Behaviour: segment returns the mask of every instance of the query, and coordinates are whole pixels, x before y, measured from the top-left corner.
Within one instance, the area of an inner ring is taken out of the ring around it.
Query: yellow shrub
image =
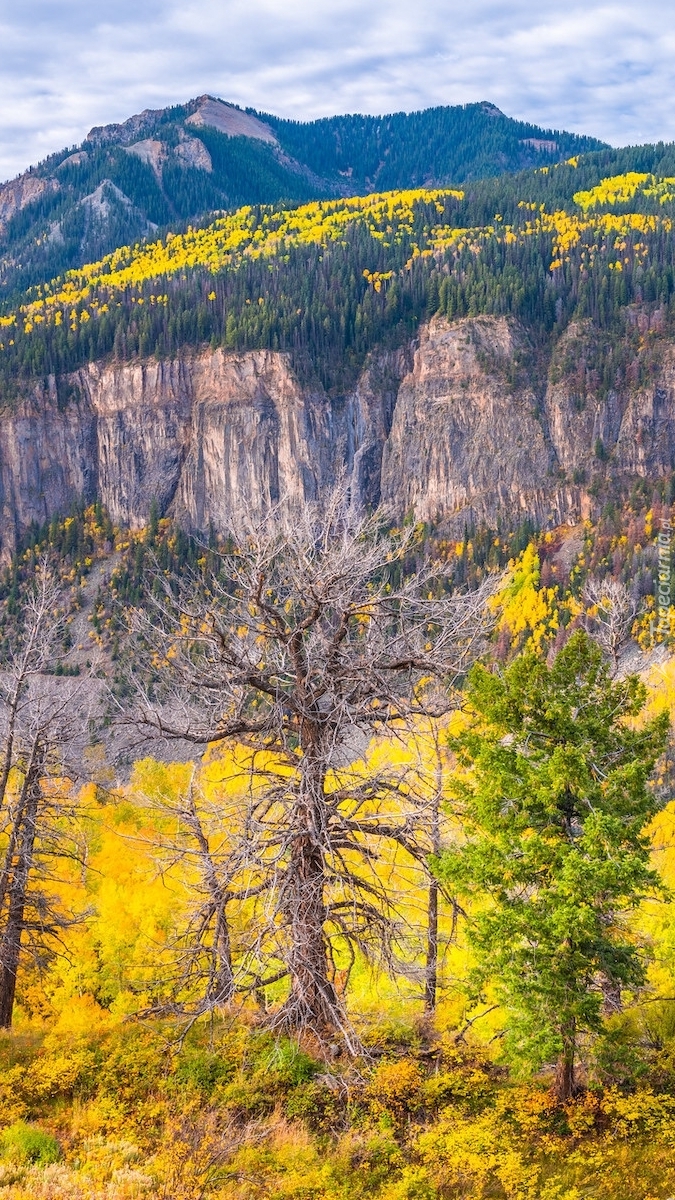
[[[8,1070],[4,1070],[0,1077],[0,1126],[4,1127],[24,1118],[28,1112],[28,1106],[21,1091],[21,1087],[25,1074],[25,1070],[23,1066],[18,1065]]]
[[[394,1121],[399,1122],[418,1107],[421,1099],[424,1080],[419,1064],[408,1058],[397,1061],[382,1062],[375,1072],[366,1090],[366,1098],[374,1115],[389,1115]]]

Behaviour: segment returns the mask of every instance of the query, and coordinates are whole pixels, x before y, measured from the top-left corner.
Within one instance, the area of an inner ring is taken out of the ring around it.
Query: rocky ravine
[[[119,525],[145,524],[153,500],[193,529],[224,528],[233,513],[257,513],[278,497],[314,497],[344,469],[350,474],[356,499],[373,505],[381,499],[398,515],[413,509],[418,518],[462,527],[467,520],[520,520],[528,515],[542,524],[577,520],[591,510],[587,484],[598,471],[657,477],[675,466],[675,345],[665,341],[658,375],[651,387],[578,398],[571,378],[558,370],[541,373],[525,330],[506,318],[478,317],[450,323],[437,317],[421,330],[418,342],[400,351],[373,356],[352,393],[337,399],[302,389],[285,355],[269,351],[186,353],[172,361],[90,365],[67,377],[47,380],[0,417],[0,556],[7,558],[23,528],[68,510],[74,501],[99,497]],[[583,341],[584,329],[570,326],[553,353],[556,360]],[[602,466],[594,453],[598,437],[609,459]]]

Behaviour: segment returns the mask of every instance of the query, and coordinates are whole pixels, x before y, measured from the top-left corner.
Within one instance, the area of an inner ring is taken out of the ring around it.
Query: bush
[[[258,1057],[257,1064],[264,1072],[271,1086],[275,1086],[278,1091],[283,1091],[308,1082],[318,1070],[318,1064],[291,1039],[283,1038],[275,1042],[269,1049],[265,1049]]]
[[[0,1153],[2,1157],[14,1162],[37,1164],[44,1166],[58,1161],[61,1156],[59,1144],[51,1135],[22,1121],[18,1121],[0,1134]]]
[[[235,1065],[220,1055],[201,1048],[192,1049],[188,1047],[179,1061],[172,1078],[174,1085],[191,1087],[209,1098],[218,1085],[224,1085],[230,1083],[235,1072]]]
[[[258,1041],[247,1070],[240,1070],[233,1080],[217,1090],[217,1098],[229,1111],[232,1116],[244,1119],[259,1117],[271,1112],[279,1101],[283,1100],[298,1087],[309,1083],[318,1070],[320,1066],[292,1040],[283,1038],[275,1040],[265,1034]]]
[[[479,1113],[485,1106],[493,1093],[493,1085],[487,1074],[483,1070],[466,1067],[450,1071],[442,1071],[425,1080],[422,1091],[424,1107],[431,1112],[438,1112],[452,1105],[457,1106],[462,1112]]]
[[[154,1091],[171,1063],[165,1042],[160,1035],[151,1030],[137,1026],[129,1026],[115,1030],[98,1050],[99,1064],[96,1076],[96,1091],[99,1097],[110,1097],[123,1108],[133,1110]]]
[[[423,1075],[419,1064],[410,1058],[394,1061],[385,1061],[378,1066],[366,1090],[366,1098],[372,1113],[378,1117],[387,1116],[396,1124],[401,1124],[407,1116],[420,1107],[423,1083]]]
[[[290,1093],[285,1106],[286,1116],[291,1120],[300,1119],[311,1133],[333,1132],[345,1122],[345,1107],[344,1098],[341,1094],[339,1081],[335,1078],[335,1086],[331,1086],[322,1079],[316,1079],[297,1087]]]

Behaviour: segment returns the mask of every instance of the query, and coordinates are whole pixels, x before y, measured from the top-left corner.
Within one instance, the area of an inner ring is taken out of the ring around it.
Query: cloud
[[[161,107],[206,92],[282,115],[306,119],[339,112],[383,112],[488,99],[510,115],[543,125],[591,133],[615,144],[675,138],[675,109],[667,102],[675,83],[675,11],[653,0],[634,3],[559,2],[522,0],[335,0],[212,0],[110,0],[103,7],[86,0],[24,0],[22,6],[0,0],[0,42],[3,64],[0,76],[0,178],[10,176],[63,146],[79,143],[92,125],[122,120],[146,107]]]

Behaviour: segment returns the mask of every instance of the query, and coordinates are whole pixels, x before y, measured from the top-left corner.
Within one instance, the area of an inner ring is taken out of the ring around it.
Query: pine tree
[[[453,784],[467,840],[443,852],[436,864],[442,882],[470,901],[467,937],[476,959],[471,981],[476,998],[492,982],[507,1013],[507,1042],[513,1055],[535,1067],[556,1060],[555,1090],[561,1102],[573,1095],[581,1040],[602,1030],[603,999],[608,993],[641,986],[644,979],[644,957],[626,925],[625,915],[660,884],[650,865],[646,827],[658,806],[648,780],[666,739],[668,714],[638,723],[646,698],[645,687],[636,676],[613,682],[599,648],[581,631],[574,635],[549,668],[533,651],[522,655],[501,675],[477,666],[470,675],[467,698],[474,720],[453,743],[462,770]]]

